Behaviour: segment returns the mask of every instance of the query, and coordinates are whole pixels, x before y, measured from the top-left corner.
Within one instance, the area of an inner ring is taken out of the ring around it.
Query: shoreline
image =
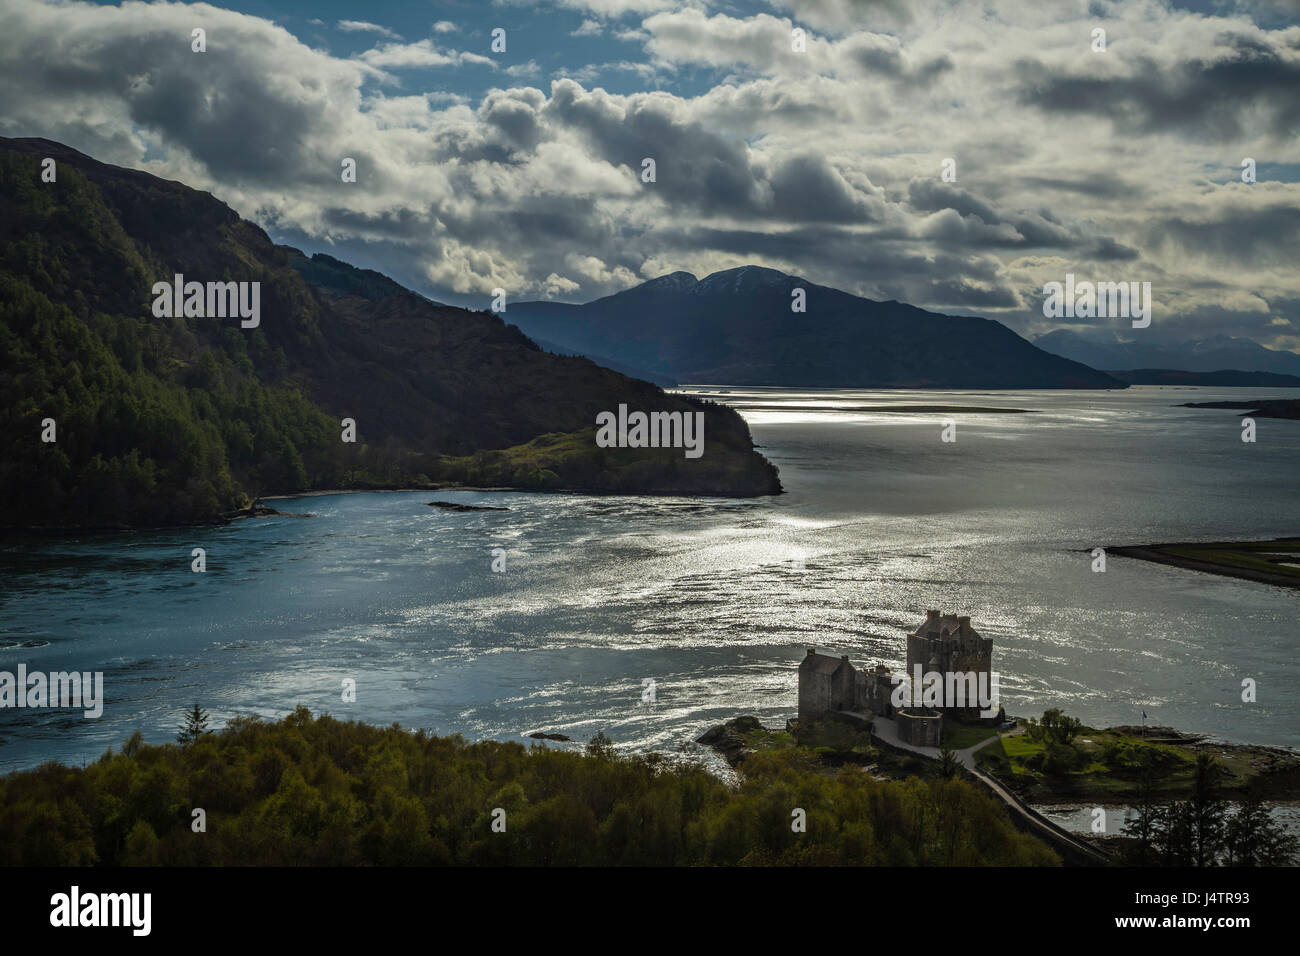
[[[1145,743],[1176,747],[1192,754],[1207,751],[1223,758],[1236,758],[1249,764],[1252,775],[1247,787],[1229,786],[1224,788],[1225,799],[1239,800],[1251,789],[1269,803],[1300,803],[1300,749],[1286,746],[1244,743],[1219,739],[1206,734],[1188,733],[1162,726],[1118,725],[1104,728],[1088,728],[1091,734],[1117,734],[1142,738]],[[695,738],[695,742],[711,750],[736,772],[740,772],[745,758],[765,748],[758,738],[791,733],[788,727],[769,727],[754,715],[740,715],[713,726]],[[1054,785],[1050,780],[1041,782],[1042,791],[1020,794],[1020,798],[1030,806],[1085,800],[1094,805],[1128,805],[1133,795],[1123,788],[1115,789],[1111,773],[1090,779],[1063,777]],[[890,773],[897,758],[870,761],[871,768],[900,779],[911,774],[904,757],[902,777]],[[841,753],[831,764],[836,766],[849,761],[849,754]],[[1007,715],[1008,719],[1023,723],[1026,718]],[[914,759],[935,759],[919,754]],[[875,743],[874,732],[867,731]],[[802,746],[796,738],[793,746]]]
[[[26,536],[44,538],[62,538],[144,532],[162,532],[192,529],[223,527],[239,519],[255,517],[309,517],[313,516],[256,508],[256,503],[347,494],[416,492],[425,493],[435,492],[518,493],[553,495],[579,495],[593,497],[617,497],[729,499],[745,501],[764,496],[740,495],[725,493],[606,490],[578,488],[540,488],[512,486],[472,486],[452,483],[410,487],[316,489],[302,492],[259,496],[251,507],[198,520],[173,524],[157,525],[42,526],[0,526],[0,542],[6,538],[16,539]]]
[[[790,405],[763,403],[750,403],[742,399],[734,402],[720,402],[741,411],[825,412],[920,414],[944,413],[993,414],[1037,414],[1040,410],[1009,407],[946,405],[940,404],[860,405],[836,406],[823,404],[803,405]],[[718,397],[709,395],[693,395],[689,397],[705,398],[716,401]]]

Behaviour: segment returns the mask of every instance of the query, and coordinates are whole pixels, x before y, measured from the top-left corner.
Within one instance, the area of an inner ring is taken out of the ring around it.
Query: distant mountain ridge
[[[498,315],[436,304],[377,273],[272,243],[265,232],[210,195],[142,172],[109,166],[48,139],[0,139],[0,527],[49,529],[163,526],[217,519],[262,495],[330,488],[386,487],[440,483],[604,492],[749,496],[781,492],[776,469],[756,452],[745,421],[733,409],[669,394],[583,359],[548,354]],[[596,416],[625,404],[638,410],[705,414],[705,454],[696,460],[670,448],[598,448],[594,441]],[[153,284],[178,274],[200,283],[259,282],[261,324],[190,315],[161,318],[150,308]],[[341,441],[344,418],[355,421],[356,443]],[[56,160],[54,183],[40,178],[45,157]]]
[[[1102,369],[1148,370],[1157,369],[1205,373],[1229,370],[1248,372],[1266,372],[1300,377],[1300,354],[1266,347],[1246,338],[1221,335],[1174,344],[1155,342],[1140,338],[1125,342],[1111,329],[1076,330],[1072,329],[1057,329],[1035,338],[1035,344],[1046,351]]]
[[[1268,372],[1250,372],[1235,370],[1218,370],[1210,372],[1196,372],[1162,369],[1135,369],[1131,370],[1106,370],[1113,376],[1134,385],[1194,386],[1199,387],[1282,387],[1291,388],[1300,387],[1300,377]]]
[[[993,319],[942,315],[897,302],[876,302],[763,267],[747,266],[714,273],[700,280],[688,272],[674,272],[583,305],[535,301],[510,304],[507,317],[527,334],[587,355],[597,355],[682,382],[748,386],[950,388],[1124,388],[1127,384],[1084,364],[1045,352]],[[792,312],[792,292],[804,289],[806,312]]]

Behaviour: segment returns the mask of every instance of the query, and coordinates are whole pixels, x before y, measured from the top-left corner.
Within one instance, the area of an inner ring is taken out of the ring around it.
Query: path
[[[1112,862],[1105,855],[1084,843],[1064,829],[1048,820],[1023,802],[994,778],[977,767],[974,754],[995,740],[1024,733],[1024,726],[1019,726],[1014,730],[993,736],[970,747],[955,752],[956,759],[967,771],[1005,804],[1015,820],[1025,829],[1049,843],[1067,860],[1085,865],[1103,865]],[[941,752],[938,748],[913,745],[899,740],[894,720],[877,717],[872,724],[872,733],[890,748],[915,753],[928,759],[939,760]]]

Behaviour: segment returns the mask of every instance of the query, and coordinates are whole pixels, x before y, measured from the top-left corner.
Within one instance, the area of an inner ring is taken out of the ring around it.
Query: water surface
[[[1297,662],[1297,592],[1115,557],[1097,574],[1086,548],[1157,541],[1262,538],[1299,533],[1300,422],[1259,419],[1256,444],[1241,443],[1237,412],[1172,407],[1181,402],[1277,396],[1270,390],[1138,387],[1118,392],[828,392],[734,389],[713,396],[741,407],[763,452],[780,467],[787,495],[744,500],[467,492],[369,493],[299,498],[277,506],[314,515],[243,520],[221,528],[0,543],[0,670],[104,670],[108,702],[97,722],[68,711],[0,711],[0,770],[93,758],[140,728],[150,741],[170,740],[193,701],[211,710],[216,725],[236,714],[283,715],[298,704],[346,718],[510,741],[539,729],[585,740],[601,729],[625,749],[655,749],[712,759],[689,742],[713,722],[751,712],[776,725],[795,712],[796,665],[809,645],[901,667],[904,635],[932,608],[972,616],[976,628],[993,639],[1005,706],[1023,716],[1056,705],[1094,725],[1148,722],[1250,743],[1300,745],[1300,672]],[[1034,414],[886,413],[843,410],[865,405],[940,403],[1032,409]],[[509,507],[501,512],[453,513],[425,506],[433,498]],[[207,573],[190,572],[193,547],[207,549]],[[1246,677],[1258,681],[1258,703],[1240,701]],[[939,440],[944,418],[957,422],[956,442]],[[356,680],[356,703],[342,701],[343,679]],[[494,548],[506,551],[506,570],[492,573]],[[655,702],[642,702],[652,679]]]

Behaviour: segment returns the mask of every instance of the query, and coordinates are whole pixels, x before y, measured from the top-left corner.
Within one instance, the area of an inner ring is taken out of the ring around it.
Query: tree
[[[616,752],[612,741],[602,731],[598,731],[596,735],[590,739],[586,747],[586,752],[588,756],[604,760],[612,760],[616,758]]]
[[[1160,778],[1156,762],[1149,751],[1143,750],[1136,758],[1138,763],[1137,816],[1123,824],[1123,833],[1134,839],[1135,843],[1128,852],[1129,863],[1136,865],[1153,865],[1156,861],[1154,844],[1158,817],[1157,792]]]
[[[1222,846],[1226,803],[1219,795],[1219,782],[1223,774],[1222,768],[1211,754],[1202,751],[1197,757],[1190,806],[1194,830],[1194,861],[1197,866],[1214,866],[1219,851]]]
[[[957,757],[956,752],[951,749],[945,735],[940,747],[938,763],[938,774],[945,779],[951,779],[959,775],[961,769],[961,765]]]
[[[184,747],[196,741],[203,735],[209,732],[207,728],[208,722],[208,713],[202,710],[196,702],[192,710],[186,712],[185,721],[177,738],[178,742]]]
[[[1068,717],[1059,709],[1050,709],[1044,712],[1041,724],[1041,728],[1046,741],[1054,741],[1062,745],[1069,746],[1082,727],[1081,721],[1077,718]]]
[[[1285,866],[1293,864],[1295,855],[1300,846],[1300,839],[1286,832],[1284,828],[1272,820],[1266,807],[1256,794],[1250,793],[1242,802],[1237,812],[1226,824],[1224,846],[1226,853],[1224,864],[1230,866]]]
[[[1196,838],[1195,815],[1190,801],[1176,801],[1163,806],[1156,811],[1153,828],[1153,842],[1162,864],[1169,866],[1191,866],[1195,864],[1196,854]]]
[[[1153,816],[1150,832],[1152,844],[1164,866],[1216,866],[1224,844],[1227,803],[1220,797],[1219,784],[1223,771],[1212,755],[1202,752],[1197,757],[1190,800],[1172,803],[1159,809]]]

